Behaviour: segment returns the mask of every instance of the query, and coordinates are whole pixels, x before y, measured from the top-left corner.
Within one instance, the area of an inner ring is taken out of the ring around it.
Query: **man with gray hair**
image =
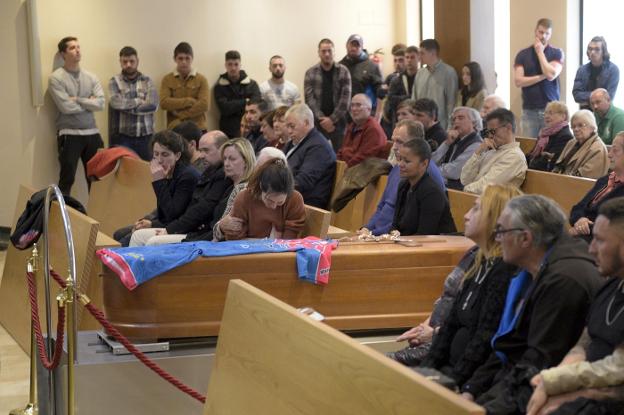
[[[441,143],[437,149],[432,155],[432,159],[439,167],[448,188],[459,190],[463,189],[460,179],[463,166],[481,144],[482,139],[478,132],[482,130],[482,122],[478,112],[472,108],[460,106],[455,108],[452,113],[451,119],[452,127],[448,132],[446,140]]]
[[[499,96],[492,94],[485,97],[480,113],[481,118],[484,119],[491,112],[496,109],[501,108],[506,108],[505,101]]]
[[[365,94],[356,94],[352,99],[350,106],[350,113],[352,121],[347,127],[344,139],[341,147],[337,153],[337,158],[347,163],[348,167],[352,167],[371,157],[383,158],[385,156],[387,139],[385,133],[377,120],[371,116],[372,107],[372,103],[369,97]]]
[[[484,140],[463,167],[460,179],[465,191],[473,193],[480,194],[488,184],[510,184],[519,188],[523,182],[526,174],[527,166],[526,158],[515,139],[515,117],[511,111],[499,108],[490,113],[486,118],[487,128],[484,132]]]
[[[522,384],[522,379],[529,380],[539,370],[556,365],[576,342],[582,332],[592,299],[602,282],[599,273],[584,241],[569,236],[565,230],[566,216],[554,201],[541,195],[526,195],[512,199],[500,215],[494,233],[496,241],[501,244],[504,262],[519,266],[520,272],[511,280],[499,327],[491,342],[493,351],[488,359],[462,387],[463,396],[484,406],[489,413],[524,413],[531,391],[530,385],[524,383],[525,391],[509,386]]]
[[[329,141],[314,127],[314,116],[311,109],[305,104],[296,104],[289,109],[286,114],[286,127],[291,140],[284,149],[287,159],[295,180],[295,188],[302,194],[305,204],[325,209],[329,201],[335,174],[336,162],[336,156]]]

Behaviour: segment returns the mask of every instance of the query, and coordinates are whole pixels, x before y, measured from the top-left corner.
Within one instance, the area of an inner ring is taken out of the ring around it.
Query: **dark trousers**
[[[118,146],[123,146],[128,148],[134,151],[142,159],[146,161],[151,161],[151,153],[149,145],[152,135],[148,135],[137,137],[129,136],[121,133],[111,134],[110,138],[109,147]]]
[[[345,132],[346,124],[343,120],[335,125],[335,130],[330,133],[326,131],[322,128],[318,122],[316,122],[316,126],[319,131],[328,139],[329,139],[335,152],[336,152],[341,148]]]
[[[103,147],[103,142],[100,134],[95,134],[91,135],[58,135],[57,140],[59,163],[60,161],[60,172],[58,184],[61,191],[65,196],[71,194],[71,188],[75,180],[75,175],[79,160],[83,161],[82,162],[86,178],[86,167],[87,163],[96,153],[98,149]],[[87,176],[87,183],[90,188],[90,183]]]

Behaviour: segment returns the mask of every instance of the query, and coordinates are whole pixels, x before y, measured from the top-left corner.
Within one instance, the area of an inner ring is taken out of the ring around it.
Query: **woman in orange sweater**
[[[283,160],[276,158],[268,161],[258,167],[251,177],[247,188],[237,195],[230,215],[232,220],[240,225],[237,230],[225,231],[226,240],[234,240],[252,238],[275,238],[290,239],[297,238],[303,229],[306,217],[303,198],[299,192],[294,189],[294,179],[288,166]]]

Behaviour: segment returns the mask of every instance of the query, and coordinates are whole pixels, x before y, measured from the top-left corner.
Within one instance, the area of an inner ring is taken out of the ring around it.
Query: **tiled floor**
[[[0,415],[8,414],[10,410],[17,408],[23,408],[28,401],[29,385],[29,358],[22,350],[4,328],[0,324]],[[5,261],[6,251],[0,251],[0,282]]]

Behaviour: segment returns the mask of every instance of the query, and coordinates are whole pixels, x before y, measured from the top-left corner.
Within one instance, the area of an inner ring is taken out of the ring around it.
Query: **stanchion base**
[[[29,402],[24,409],[15,409],[10,411],[8,415],[36,415],[38,414],[38,410],[36,405]]]

